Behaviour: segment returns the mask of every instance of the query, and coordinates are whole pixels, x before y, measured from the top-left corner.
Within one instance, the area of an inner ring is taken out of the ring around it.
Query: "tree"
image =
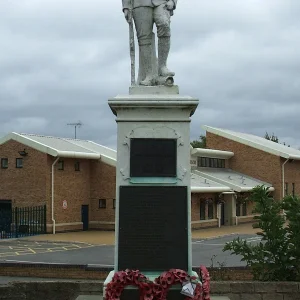
[[[200,135],[198,140],[195,140],[191,142],[192,147],[195,148],[206,148],[206,136],[202,135]]]
[[[269,281],[300,281],[300,224],[299,220],[300,214],[300,198],[292,196],[287,196],[281,201],[276,201],[270,196],[268,188],[262,186],[254,188],[250,198],[255,203],[254,213],[261,214],[253,218],[258,222],[252,226],[262,230],[256,234],[262,237],[261,242],[255,245],[251,244],[244,240],[238,238],[226,244],[223,251],[231,251],[231,254],[242,255],[242,261],[246,262],[251,269],[254,280]],[[284,208],[288,225],[287,227],[285,223],[285,218],[281,213]]]
[[[267,131],[264,137],[265,137],[265,139],[278,143],[279,143],[279,141],[278,137],[274,135],[274,133],[271,134],[273,135],[269,135]]]
[[[267,131],[264,137],[266,139],[272,141],[276,143],[279,143],[279,140],[277,136],[272,133],[272,135],[269,135]],[[286,144],[284,141],[283,144],[284,145],[286,146]],[[290,147],[290,145],[287,146]]]

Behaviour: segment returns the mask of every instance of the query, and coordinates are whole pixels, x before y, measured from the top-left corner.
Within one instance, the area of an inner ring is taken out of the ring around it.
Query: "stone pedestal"
[[[197,107],[198,100],[188,96],[179,96],[178,87],[152,87],[148,88],[136,87],[130,89],[130,95],[121,95],[109,100],[109,106],[115,115],[118,126],[116,181],[116,215],[115,228],[116,232],[115,255],[115,267],[105,282],[104,288],[110,281],[115,271],[128,269],[137,269],[147,276],[153,279],[169,269],[174,268],[183,269],[192,275],[191,238],[191,220],[190,161],[190,119]],[[131,298],[137,291],[128,291],[121,299]],[[179,299],[181,295],[177,290]]]

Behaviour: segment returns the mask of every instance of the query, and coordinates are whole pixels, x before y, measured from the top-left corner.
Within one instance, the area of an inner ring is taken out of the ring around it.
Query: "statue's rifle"
[[[133,23],[133,0],[131,0],[131,2],[129,10],[129,16],[128,20],[129,24],[129,41],[130,49],[131,67],[131,84],[133,87],[136,83],[135,66],[135,41]]]

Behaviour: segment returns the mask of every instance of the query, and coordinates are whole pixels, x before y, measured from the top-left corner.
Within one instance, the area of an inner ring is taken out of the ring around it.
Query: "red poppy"
[[[154,283],[152,288],[154,293],[154,294],[158,295],[156,294],[161,294],[163,290],[162,286],[160,284]]]
[[[165,277],[168,285],[172,285],[173,284],[175,279],[174,275],[170,272],[167,272]]]
[[[166,289],[168,286],[167,280],[163,278],[161,278],[160,283],[163,288]]]
[[[153,294],[151,293],[145,293],[144,296],[144,298],[142,299],[147,300],[152,300],[153,298]]]
[[[123,289],[124,288],[118,287],[115,289],[115,295],[118,297],[120,297],[122,293]]]

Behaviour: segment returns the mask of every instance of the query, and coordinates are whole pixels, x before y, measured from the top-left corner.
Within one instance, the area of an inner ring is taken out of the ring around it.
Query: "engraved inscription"
[[[177,153],[177,139],[131,139],[130,158],[130,177],[176,177]]]
[[[128,269],[137,269],[145,271],[161,271],[176,268],[187,270],[188,266],[187,205],[187,187],[182,187],[178,186],[174,187],[136,186],[120,186],[119,231],[118,264],[118,270]]]

